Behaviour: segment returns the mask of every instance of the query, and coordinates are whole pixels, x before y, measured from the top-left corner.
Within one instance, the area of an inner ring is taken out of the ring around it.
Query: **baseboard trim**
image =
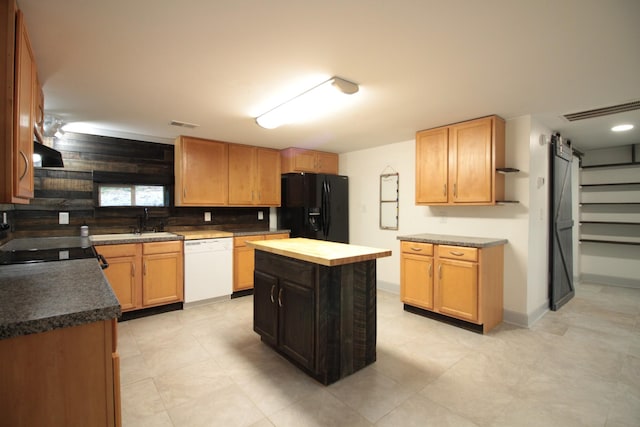
[[[548,301],[546,301],[531,312],[527,314],[528,313],[522,313],[509,310],[503,310],[503,321],[516,326],[525,328],[529,328],[535,324],[539,320],[549,311],[549,306]]]
[[[640,288],[640,280],[608,276],[593,274],[587,274],[583,273],[580,277],[580,283],[590,283],[608,285],[624,287],[631,288]]]
[[[381,290],[398,295],[400,295],[400,288],[398,284],[390,282],[383,281],[381,280],[377,280],[376,287]]]

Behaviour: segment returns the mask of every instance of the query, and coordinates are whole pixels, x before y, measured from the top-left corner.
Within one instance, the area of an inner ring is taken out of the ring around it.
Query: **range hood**
[[[34,167],[64,167],[62,156],[60,152],[54,149],[44,145],[34,140]],[[37,156],[41,156],[39,160],[35,160]]]

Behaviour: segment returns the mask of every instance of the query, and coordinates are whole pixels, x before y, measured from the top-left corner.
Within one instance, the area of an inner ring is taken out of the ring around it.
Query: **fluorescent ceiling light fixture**
[[[612,131],[617,132],[621,132],[630,130],[634,128],[634,126],[630,124],[621,124],[623,125],[618,125],[611,128]]]
[[[338,108],[348,99],[348,95],[352,95],[359,91],[359,85],[338,77],[333,77],[326,81],[272,109],[256,118],[257,124],[266,129],[273,129],[285,124],[300,122],[323,115]]]

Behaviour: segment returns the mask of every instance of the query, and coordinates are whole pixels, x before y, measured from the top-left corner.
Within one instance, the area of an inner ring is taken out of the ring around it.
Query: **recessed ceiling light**
[[[611,128],[612,131],[617,132],[621,132],[631,130],[634,126],[630,124],[621,124],[623,125],[618,125]]]

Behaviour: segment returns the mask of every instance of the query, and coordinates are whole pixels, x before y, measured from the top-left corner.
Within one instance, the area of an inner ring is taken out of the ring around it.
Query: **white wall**
[[[542,132],[528,115],[507,121],[506,126],[506,152],[507,166],[521,169],[520,173],[506,176],[506,198],[520,200],[519,204],[499,206],[473,207],[469,206],[449,207],[427,207],[415,205],[415,140],[406,141],[340,155],[340,173],[350,177],[350,242],[354,244],[391,249],[393,256],[378,260],[378,287],[399,294],[400,269],[398,236],[422,233],[432,233],[481,237],[506,238],[509,242],[505,247],[505,282],[504,299],[505,321],[528,327],[542,314],[540,307],[546,300],[546,239],[543,235],[546,231],[546,199],[542,200],[542,195],[546,190],[548,158],[543,155],[545,147],[539,145],[532,131]],[[381,230],[379,226],[379,175],[392,170],[399,172],[399,231]],[[530,176],[545,178],[542,188],[531,189]],[[542,208],[542,219],[529,222],[531,209],[535,210],[537,217]],[[530,150],[535,158],[530,160]],[[531,251],[530,242],[535,245]]]

